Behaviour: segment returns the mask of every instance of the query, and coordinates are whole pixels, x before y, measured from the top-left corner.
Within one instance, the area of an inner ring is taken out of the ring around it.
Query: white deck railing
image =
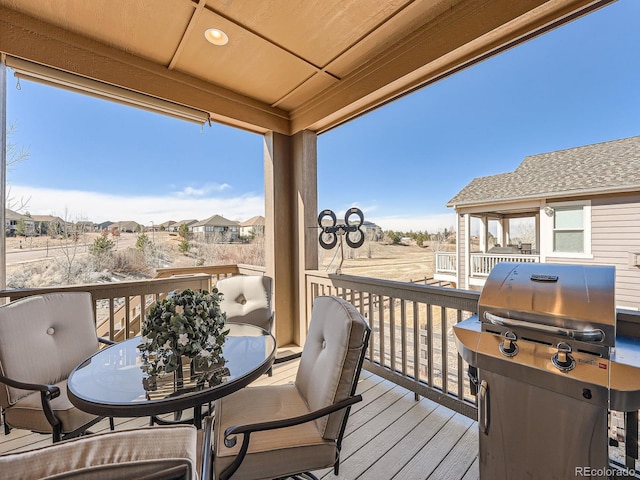
[[[457,257],[456,253],[440,252],[435,252],[436,268],[436,273],[446,273],[455,274],[457,270]]]
[[[540,255],[508,254],[489,254],[473,253],[471,256],[471,277],[487,277],[491,271],[498,263],[505,262],[534,263],[540,262]]]
[[[503,262],[537,263],[541,261],[539,255],[517,254],[499,254],[471,253],[471,277],[487,277],[496,264]],[[435,274],[457,274],[457,257],[456,253],[440,252],[435,252],[435,259],[436,267]]]

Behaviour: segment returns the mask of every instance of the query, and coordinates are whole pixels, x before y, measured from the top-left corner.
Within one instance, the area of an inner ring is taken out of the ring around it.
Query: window
[[[584,210],[583,206],[574,206],[572,207],[560,207],[555,209],[553,235],[553,252],[561,252],[585,253]]]
[[[591,246],[591,203],[588,199],[584,201],[572,201],[543,204],[540,213],[541,252],[543,256],[563,258],[592,258]]]

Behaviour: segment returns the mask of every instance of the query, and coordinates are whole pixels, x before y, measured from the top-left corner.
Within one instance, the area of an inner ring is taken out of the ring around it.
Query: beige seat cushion
[[[195,480],[197,476],[197,456],[196,429],[192,426],[171,426],[167,427],[152,427],[91,435],[24,452],[0,455],[0,475],[3,480],[46,479],[71,478],[75,479],[108,480],[131,479],[176,468],[185,470],[185,479]]]
[[[5,420],[9,426],[13,426],[41,433],[51,433],[52,429],[43,412],[40,393],[37,392],[30,395],[23,397],[10,408],[6,409],[5,414]],[[65,380],[56,384],[60,389],[60,396],[54,399],[50,402],[55,414],[62,424],[62,433],[66,433],[71,432],[90,422],[97,417],[94,415],[84,412],[76,408],[69,400],[67,394],[67,382]]]
[[[251,275],[240,275],[221,279],[216,284],[216,288],[224,295],[220,307],[222,311],[226,312],[228,321],[238,323],[249,323],[270,331],[273,314],[271,304],[271,292],[272,286],[271,278],[267,276]]]
[[[295,473],[333,466],[336,459],[336,445],[334,441],[323,439],[314,421],[302,425],[269,431],[253,433],[247,455],[239,469],[234,475],[233,479],[269,479]],[[214,471],[216,477],[231,464],[239,450],[242,442],[242,435],[238,436],[236,445],[230,449],[224,445],[224,431],[230,426],[261,421],[284,419],[310,412],[296,385],[277,385],[273,386],[249,387],[216,401],[215,406],[216,417],[214,432]]]
[[[72,369],[89,356],[98,350],[98,346],[91,295],[86,292],[63,292],[28,297],[0,307],[0,370],[5,376],[24,383],[45,384],[54,384],[67,378]],[[7,407],[32,392],[10,387],[0,384],[0,406]]]
[[[348,398],[352,390],[367,326],[364,320],[355,307],[341,298],[330,296],[319,296],[314,301],[311,321],[295,382],[311,410],[317,410]],[[315,421],[323,437],[327,439],[334,439],[338,437],[340,426],[347,411],[343,410]]]

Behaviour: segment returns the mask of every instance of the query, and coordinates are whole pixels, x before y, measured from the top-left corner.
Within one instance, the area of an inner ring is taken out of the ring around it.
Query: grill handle
[[[583,330],[575,329],[571,329],[541,324],[501,317],[488,312],[484,312],[484,318],[492,324],[512,328],[525,328],[551,334],[563,336],[580,341],[591,342],[602,342],[605,337],[605,333],[599,329],[588,329]]]
[[[481,433],[488,434],[489,422],[489,409],[488,388],[488,384],[486,380],[482,380],[478,388],[478,395],[477,399],[479,416],[478,421],[479,429]]]

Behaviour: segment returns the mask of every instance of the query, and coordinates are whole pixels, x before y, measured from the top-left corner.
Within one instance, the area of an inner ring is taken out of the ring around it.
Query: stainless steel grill
[[[480,479],[556,478],[560,479],[583,478],[588,470],[590,478],[605,478],[609,463],[607,430],[609,410],[635,411],[639,408],[640,374],[636,340],[616,337],[615,272],[614,267],[525,263],[500,263],[491,271],[480,297],[477,315],[454,326],[454,332],[459,353],[469,363],[474,392],[478,397]]]

